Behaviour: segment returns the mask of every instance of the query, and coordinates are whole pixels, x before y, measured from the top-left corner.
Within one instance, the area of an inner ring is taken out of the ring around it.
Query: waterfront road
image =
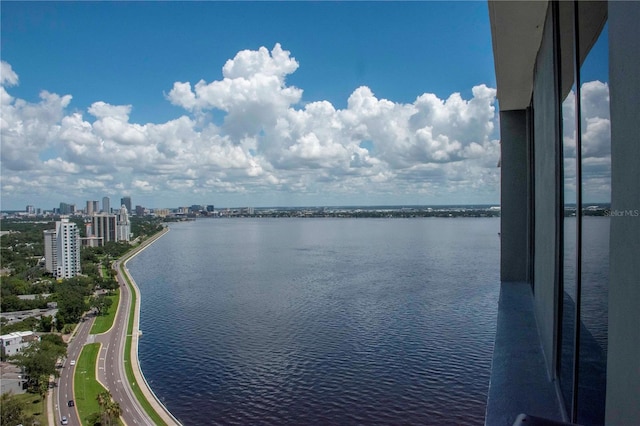
[[[113,326],[109,331],[96,335],[89,334],[95,318],[91,316],[79,324],[75,334],[67,347],[67,358],[64,362],[54,392],[54,402],[57,422],[61,421],[62,416],[67,416],[70,425],[81,425],[75,406],[69,407],[69,400],[81,400],[85,397],[83,388],[73,389],[73,373],[83,375],[86,371],[79,371],[70,363],[77,360],[84,345],[91,343],[102,343],[97,364],[97,379],[111,394],[114,400],[119,403],[122,411],[121,417],[126,425],[150,425],[154,423],[142,408],[132,391],[131,386],[126,378],[124,363],[124,353],[131,302],[131,292],[128,286],[119,279],[120,283],[120,301]]]
[[[80,323],[67,349],[67,358],[64,362],[53,393],[55,418],[59,423],[63,415],[67,417],[70,425],[81,425],[76,408],[68,406],[68,401],[84,398],[83,389],[73,389],[73,374],[86,374],[70,364],[77,360],[84,345],[91,343],[100,343],[101,345],[96,367],[96,378],[111,394],[114,400],[119,403],[121,410],[121,419],[127,426],[155,424],[142,407],[132,390],[132,386],[140,386],[144,395],[163,421],[169,425],[179,425],[179,423],[154,396],[144,380],[137,361],[137,348],[139,333],[138,327],[139,319],[139,295],[135,309],[132,345],[132,366],[136,382],[131,383],[127,380],[125,366],[125,347],[132,303],[132,290],[127,284],[119,269],[121,259],[112,265],[118,272],[118,281],[120,288],[120,299],[113,326],[107,332],[96,335],[89,334],[95,318],[91,317]],[[131,257],[168,231],[164,231],[144,243],[126,258]]]
[[[76,390],[76,397],[74,397],[73,380],[73,376],[76,369],[75,365],[70,365],[76,362],[83,347],[89,339],[89,333],[94,321],[94,317],[88,317],[78,325],[72,338],[68,344],[67,351],[67,357],[64,361],[60,372],[60,376],[57,380],[53,390],[54,412],[54,417],[59,424],[62,417],[66,416],[69,421],[69,425],[77,426],[81,425],[75,406],[69,407],[68,404],[70,400],[74,400],[78,397],[83,398],[82,390]]]
[[[120,287],[120,301],[114,324],[110,330],[102,334],[95,336],[95,341],[102,343],[97,364],[97,376],[99,381],[110,391],[114,401],[118,402],[121,408],[123,421],[128,425],[149,425],[153,423],[136,398],[126,376],[124,355],[127,335],[127,327],[130,316],[130,309],[132,301],[131,290],[119,273],[118,280]],[[116,262],[115,267],[119,267],[119,262]]]

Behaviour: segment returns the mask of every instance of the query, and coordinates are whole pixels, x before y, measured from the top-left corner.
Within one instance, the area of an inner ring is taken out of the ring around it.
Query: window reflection
[[[581,313],[580,317],[581,335],[579,348],[580,360],[578,371],[578,399],[577,422],[581,424],[604,424],[605,402],[608,307],[609,255],[609,217],[603,215],[610,205],[610,183],[611,173],[608,74],[608,68],[605,64],[608,52],[608,34],[606,25],[598,40],[581,66],[580,80],[581,90],[582,196],[582,230]]]
[[[560,62],[561,83],[560,87],[562,99],[561,109],[562,115],[562,161],[563,221],[561,299],[561,309],[560,313],[561,325],[559,336],[559,376],[560,386],[566,411],[570,414],[573,406],[575,363],[575,344],[576,330],[575,326],[577,293],[576,284],[576,261],[577,257],[576,244],[576,214],[580,213],[576,206],[576,192],[578,185],[576,174],[576,128],[575,124],[576,104],[576,86],[572,79],[574,74],[573,63],[574,47],[572,31],[565,31],[560,34],[560,49],[561,55]],[[559,2],[558,9],[561,28],[573,29],[573,2]]]
[[[611,173],[608,80],[607,66],[608,44],[606,25],[588,56],[582,62],[578,74],[573,71],[573,58],[576,41],[570,32],[560,34],[562,81],[561,87],[562,105],[562,151],[563,231],[560,321],[558,348],[558,376],[565,407],[571,421],[587,425],[604,423],[604,412],[606,384],[607,321],[609,261],[609,218],[604,215],[610,204],[610,177]],[[574,2],[560,2],[557,17],[565,28],[574,23]],[[568,66],[574,79],[569,79],[571,87],[567,87]],[[576,311],[579,311],[579,321],[576,325]],[[579,93],[580,103],[575,102]],[[576,86],[576,74],[579,79]]]

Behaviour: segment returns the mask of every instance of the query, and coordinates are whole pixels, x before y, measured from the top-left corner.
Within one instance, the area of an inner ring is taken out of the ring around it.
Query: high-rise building
[[[75,213],[75,205],[62,202],[61,202],[59,206],[59,214],[64,215],[69,215]]]
[[[120,210],[117,215],[116,234],[117,241],[130,241],[131,233],[131,228],[128,215],[128,211],[125,205],[122,205]]]
[[[92,222],[91,230],[92,229],[93,236],[103,239],[102,240],[102,246],[108,242],[113,241],[117,241],[116,224],[116,215],[109,214],[105,213],[94,214],[91,218]]]
[[[57,239],[57,278],[70,278],[75,276],[81,272],[80,255],[80,234],[76,224],[63,219],[62,221],[56,223]]]
[[[132,204],[131,197],[127,196],[126,196],[122,198],[121,199],[120,205],[122,205],[126,206],[127,210],[128,211],[132,211]]]
[[[98,213],[94,213],[91,219],[91,225],[90,227],[91,235],[87,234],[89,236],[101,239],[102,245],[112,241],[130,241],[131,235],[131,228],[128,210],[124,204],[116,214]]]
[[[92,201],[87,201],[86,204],[86,208],[85,212],[87,215],[91,215],[98,212],[99,210],[99,202],[96,200]]]
[[[145,208],[144,207],[140,205],[136,205],[135,210],[135,214],[138,216],[144,216],[145,212]]]
[[[49,272],[53,274],[57,269],[57,254],[56,229],[49,230],[44,230],[44,242],[45,264],[45,269]]]
[[[74,222],[70,222],[64,218],[57,222],[54,230],[44,230],[45,268],[59,279],[66,278],[71,278],[81,273],[80,256],[80,247],[81,247],[79,230]]]
[[[111,213],[110,202],[110,201],[109,197],[104,196],[102,200],[102,212],[109,214]]]
[[[35,214],[35,209],[33,205],[27,205],[25,211],[29,214]]]

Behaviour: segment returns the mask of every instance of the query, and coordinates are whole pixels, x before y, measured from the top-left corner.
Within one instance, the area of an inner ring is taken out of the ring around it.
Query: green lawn
[[[90,332],[92,334],[98,334],[103,333],[109,330],[112,326],[114,322],[119,302],[119,294],[121,290],[117,289],[114,294],[106,297],[112,300],[112,304],[108,310],[106,314],[96,317],[95,321]]]
[[[100,407],[97,400],[97,395],[107,390],[96,380],[96,366],[100,349],[100,343],[92,343],[84,346],[76,364],[74,375],[74,392],[76,405],[81,420],[83,424],[87,424],[86,419],[92,414],[100,411]]]
[[[26,415],[30,415],[34,416],[42,425],[46,425],[47,423],[46,409],[43,409],[43,404],[42,399],[39,394],[27,393],[15,395],[15,398],[25,403],[25,408],[24,412]]]

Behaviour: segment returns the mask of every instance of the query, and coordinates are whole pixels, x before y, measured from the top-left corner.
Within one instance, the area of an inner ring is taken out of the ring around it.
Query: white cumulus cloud
[[[342,109],[325,100],[302,103],[303,89],[288,85],[286,79],[302,65],[278,43],[272,49],[242,50],[224,64],[220,73],[195,82],[175,82],[166,97],[169,102],[184,109],[183,115],[163,123],[135,123],[130,118],[135,105],[113,105],[97,99],[85,112],[71,108],[71,94],[63,96],[43,91],[35,104],[10,96],[11,86],[19,82],[18,76],[7,62],[2,62],[2,196],[23,204],[30,197],[44,195],[67,201],[69,191],[79,200],[98,199],[103,194],[152,194],[155,200],[182,200],[186,202],[232,194],[250,199],[258,196],[275,200],[306,194],[340,203],[370,194],[378,199],[406,199],[418,204],[443,199],[473,202],[477,199],[498,200],[499,148],[496,132],[495,89],[482,85],[471,88],[471,97],[456,92],[443,99],[431,93],[418,94],[413,102],[402,103],[378,97],[369,86],[355,87]],[[583,86],[584,141],[587,169],[603,178],[610,157],[607,136],[609,129],[607,85],[593,81]],[[223,124],[214,124],[208,114],[213,109],[224,116]],[[569,145],[573,135],[565,134]]]
[[[5,86],[13,86],[18,84],[18,76],[13,70],[10,64],[4,61],[0,61],[0,85]]]

